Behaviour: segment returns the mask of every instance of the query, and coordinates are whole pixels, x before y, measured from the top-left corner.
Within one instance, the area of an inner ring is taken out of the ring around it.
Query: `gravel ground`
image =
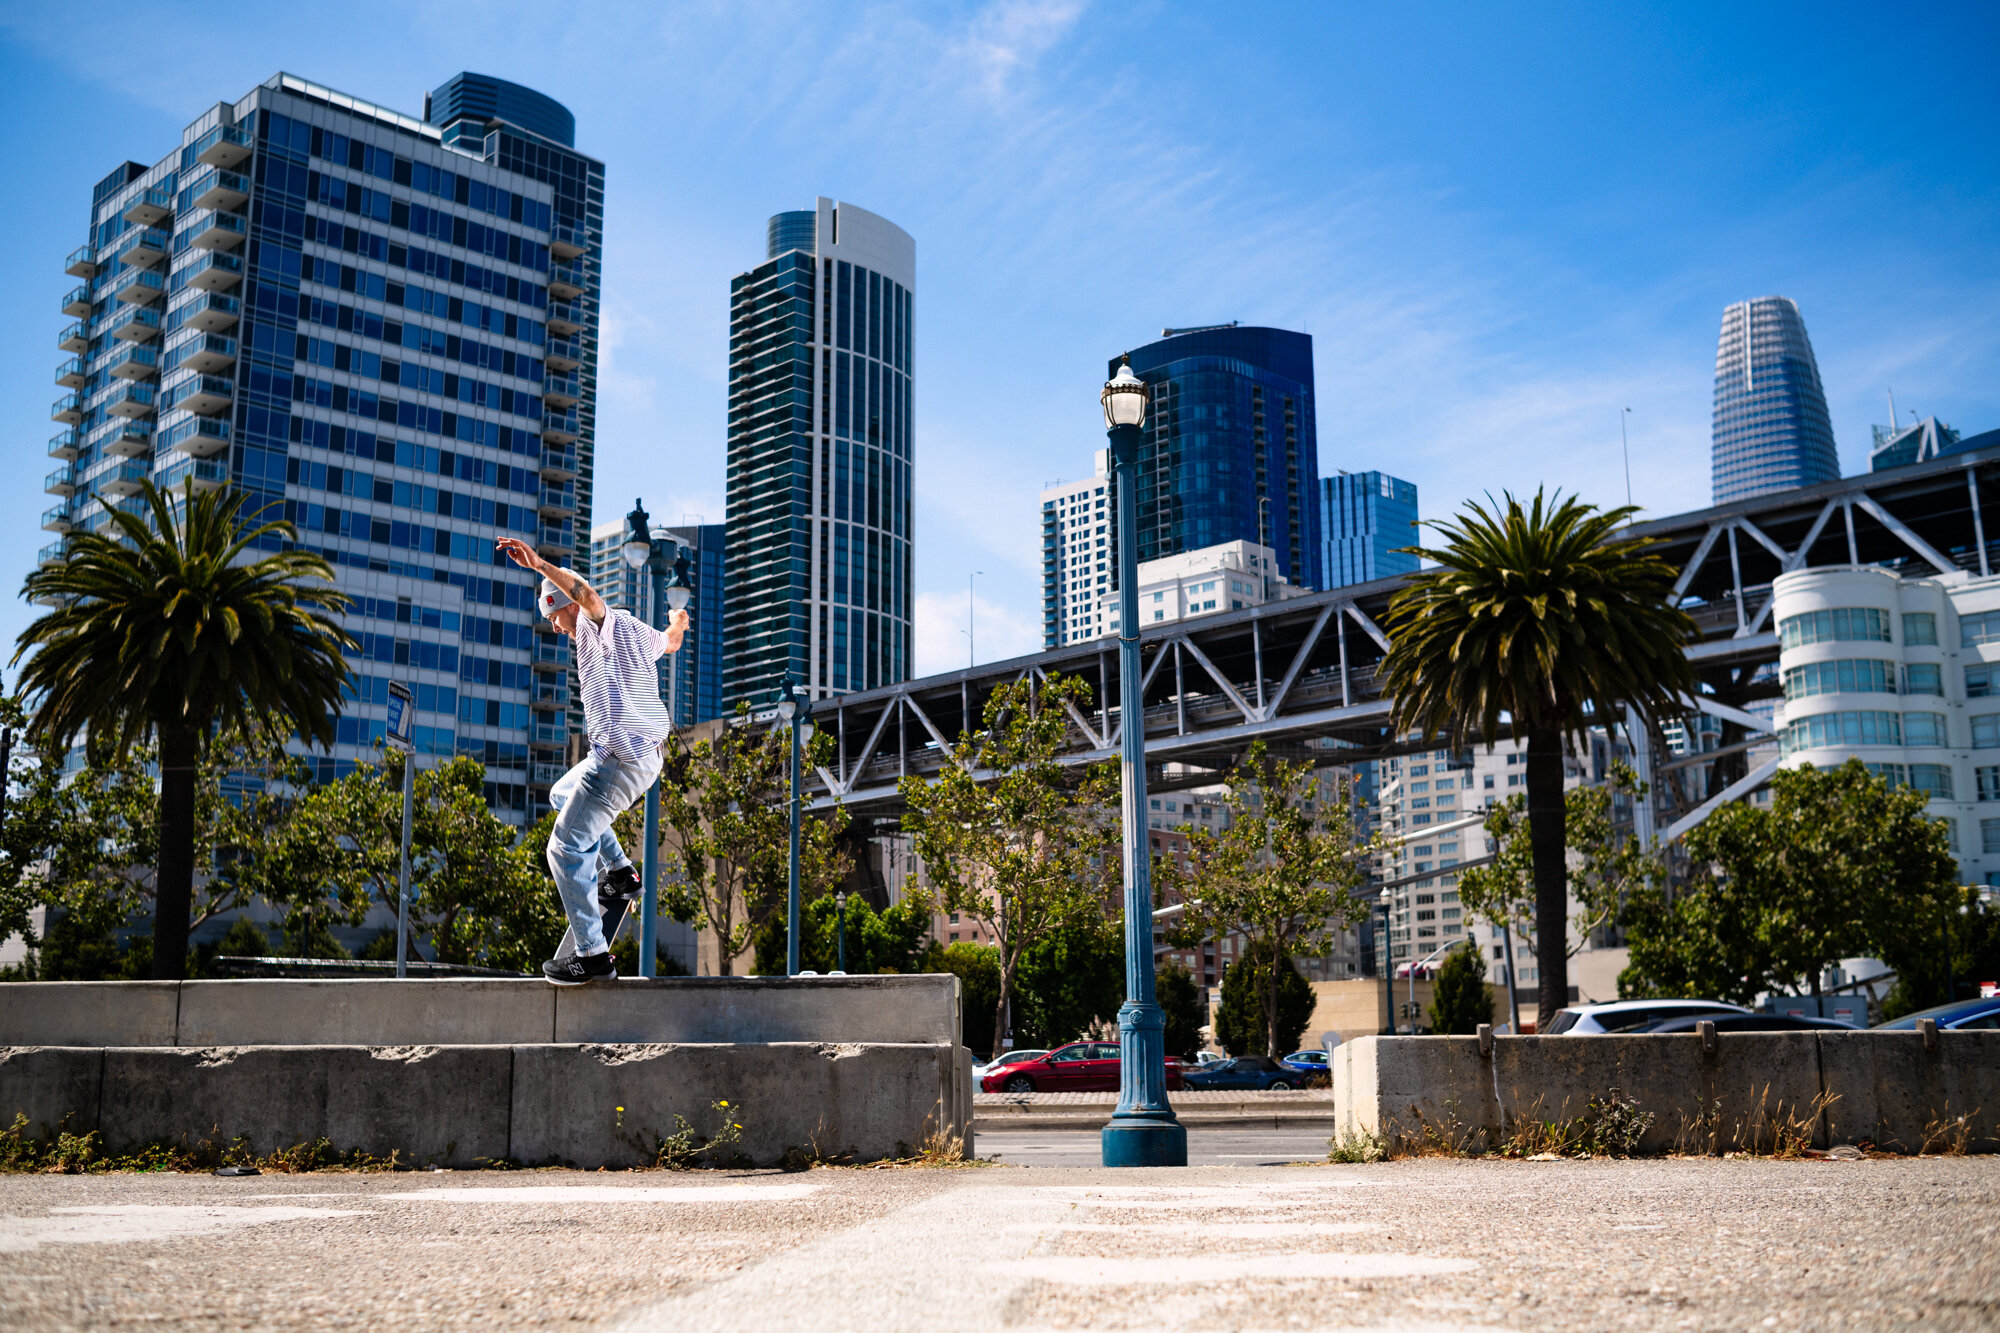
[[[578,1323],[637,1329],[1223,1329],[2000,1329],[2000,1158],[1878,1161],[1400,1162],[1365,1166],[1203,1167],[1167,1172],[1092,1169],[822,1170],[805,1173],[448,1173],[395,1175],[0,1177],[0,1328],[495,1328]]]

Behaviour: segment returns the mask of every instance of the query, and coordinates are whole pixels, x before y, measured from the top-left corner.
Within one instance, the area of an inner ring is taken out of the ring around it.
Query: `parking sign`
[[[413,696],[411,691],[401,683],[391,682],[389,688],[387,731],[389,742],[407,753],[413,751]]]

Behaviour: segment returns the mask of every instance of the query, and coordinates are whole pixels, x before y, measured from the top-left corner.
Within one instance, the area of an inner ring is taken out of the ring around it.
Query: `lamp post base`
[[[1113,1118],[1101,1132],[1102,1164],[1107,1167],[1185,1167],[1187,1163],[1186,1129],[1174,1119],[1132,1118]]]

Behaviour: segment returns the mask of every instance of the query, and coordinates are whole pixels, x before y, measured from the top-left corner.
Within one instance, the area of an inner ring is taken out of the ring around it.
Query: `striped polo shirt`
[[[671,720],[660,696],[657,660],[668,652],[668,635],[645,624],[626,611],[613,608],[600,624],[587,614],[579,614],[573,638],[573,654],[585,716],[586,738],[597,757],[647,765],[659,762],[659,744],[671,735]]]

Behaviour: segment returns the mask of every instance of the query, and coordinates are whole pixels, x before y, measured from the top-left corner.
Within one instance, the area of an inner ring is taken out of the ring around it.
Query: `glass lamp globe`
[[[807,718],[802,718],[798,724],[798,733],[801,747],[810,742],[815,731],[814,724]]]
[[[673,585],[666,588],[665,598],[670,611],[679,611],[685,609],[691,599],[692,590],[686,586],[678,585]]]
[[[783,721],[789,723],[792,719],[796,711],[796,702],[788,695],[781,696],[776,705],[777,716]]]
[[[1101,396],[1107,428],[1141,425],[1144,420],[1149,393],[1147,385],[1134,376],[1128,362],[1121,363],[1117,375],[1105,384]]]

